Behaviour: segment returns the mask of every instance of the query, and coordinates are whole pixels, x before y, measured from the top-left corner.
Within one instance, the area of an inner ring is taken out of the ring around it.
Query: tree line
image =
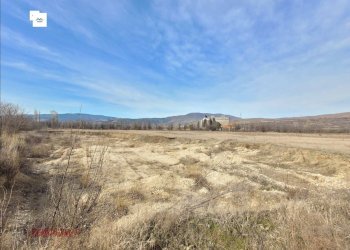
[[[16,105],[9,103],[1,103],[0,108],[0,125],[1,131],[5,129],[10,132],[22,130],[29,130],[45,128],[60,129],[79,129],[124,130],[178,130],[183,131],[210,130],[214,131],[219,130],[238,132],[269,132],[292,133],[350,133],[350,119],[344,120],[338,122],[339,126],[336,126],[337,122],[333,119],[329,119],[327,123],[325,120],[310,120],[288,121],[237,121],[228,126],[222,127],[220,123],[211,118],[200,122],[185,124],[159,124],[148,122],[124,121],[106,121],[102,122],[81,120],[79,121],[60,121],[58,113],[52,110],[50,119],[45,120],[41,120],[39,111],[34,111],[34,115],[30,116],[24,113],[23,109]]]

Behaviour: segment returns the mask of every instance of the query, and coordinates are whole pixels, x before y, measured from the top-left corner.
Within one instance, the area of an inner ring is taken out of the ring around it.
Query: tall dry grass
[[[13,185],[14,179],[24,161],[25,144],[24,140],[20,135],[14,134],[2,133],[0,140],[0,174],[5,176],[6,180],[4,184],[5,188],[9,189]]]
[[[128,226],[120,226],[116,223],[108,222],[95,229],[88,238],[86,247],[97,249],[108,249],[112,248],[121,249],[349,249],[350,243],[350,213],[348,203],[343,200],[333,200],[330,204],[329,200],[318,199],[310,201],[293,201],[283,206],[269,210],[241,210],[234,214],[222,214],[200,213],[194,210],[181,209],[177,210],[165,210],[136,221],[131,221]]]
[[[86,150],[85,161],[83,165],[73,159],[76,148],[76,140],[74,138],[66,156],[62,161],[61,168],[61,172],[51,178],[48,184],[48,190],[46,198],[42,207],[43,212],[42,217],[36,219],[32,226],[34,229],[66,230],[77,233],[74,238],[46,237],[29,238],[30,247],[43,247],[51,249],[63,248],[66,249],[76,249],[80,248],[81,242],[85,240],[94,224],[101,216],[98,204],[102,189],[103,183],[103,167],[105,163],[105,158],[108,148],[107,146],[97,146],[91,147]]]

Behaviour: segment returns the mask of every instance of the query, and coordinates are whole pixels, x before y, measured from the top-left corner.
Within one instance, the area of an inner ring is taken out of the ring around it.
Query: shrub
[[[21,130],[28,130],[31,126],[32,123],[30,119],[24,115],[23,110],[20,109],[19,106],[13,104],[7,103],[0,103],[0,115],[1,119],[0,124],[2,132],[11,133],[13,133],[17,132]]]

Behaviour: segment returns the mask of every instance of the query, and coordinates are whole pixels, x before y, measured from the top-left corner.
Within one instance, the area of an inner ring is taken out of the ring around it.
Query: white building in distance
[[[229,117],[225,116],[213,116],[207,117],[209,116],[205,116],[201,121],[200,119],[200,127],[202,128],[206,128],[212,124],[213,123],[220,123],[221,126],[225,126],[229,125],[230,119],[229,121]]]

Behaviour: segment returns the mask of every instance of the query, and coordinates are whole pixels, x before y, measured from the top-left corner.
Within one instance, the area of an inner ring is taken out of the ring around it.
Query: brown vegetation
[[[346,249],[350,247],[350,155],[325,148],[321,150],[316,147],[305,148],[303,144],[280,144],[272,142],[256,143],[246,140],[241,141],[222,139],[214,133],[215,138],[184,138],[173,132],[155,135],[106,131],[102,132],[85,130],[25,131],[16,130],[1,135],[1,168],[0,185],[4,186],[0,195],[0,248],[45,249],[203,249]],[[31,229],[69,230],[75,233],[67,237],[33,235]]]
[[[337,115],[314,116],[308,117],[291,118],[271,119],[249,119],[237,120],[226,129],[232,131],[253,132],[270,132],[293,133],[350,133],[350,113],[344,113]]]

